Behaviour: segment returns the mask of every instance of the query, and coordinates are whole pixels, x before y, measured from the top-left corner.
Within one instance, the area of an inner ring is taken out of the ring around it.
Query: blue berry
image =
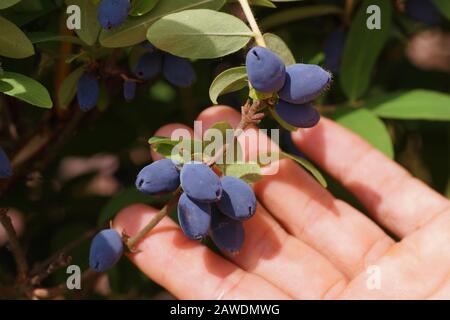
[[[106,229],[101,231],[93,238],[90,249],[89,260],[89,264],[92,269],[98,272],[102,272],[106,271],[116,264],[119,260],[123,253],[123,243],[120,234],[116,230],[112,229]]]
[[[331,74],[320,67],[316,65],[304,64],[297,64],[286,67],[286,80],[284,86],[279,92],[280,98],[288,102],[296,104],[301,104],[309,102],[319,96],[329,85],[331,81]]]
[[[187,59],[179,57],[169,54],[165,54],[163,60],[164,58],[163,67],[163,72],[164,76],[169,82],[178,87],[184,88],[190,86],[194,83],[196,79],[196,75],[194,70],[191,64]]]
[[[145,80],[149,80],[157,75],[161,72],[162,64],[162,54],[157,51],[153,52],[149,52],[144,54],[140,57],[136,66],[134,70],[135,75],[139,78]]]
[[[176,190],[180,184],[180,175],[177,167],[177,163],[169,159],[164,159],[153,162],[152,164],[148,165],[141,170],[138,175],[135,183],[136,187],[139,191],[149,195],[154,195],[168,192],[172,192]]]
[[[244,242],[245,234],[242,222],[228,217],[216,209],[212,211],[212,216],[210,232],[211,238],[217,247],[223,251],[234,254],[239,252]]]
[[[102,0],[97,10],[97,14],[98,20],[101,26],[105,29],[111,29],[119,26],[126,20],[130,6],[130,0]]]
[[[12,170],[10,162],[6,154],[3,149],[3,148],[0,147],[0,179],[3,179],[11,177],[13,173]]]
[[[135,81],[127,80],[125,80],[123,86],[123,91],[124,97],[126,101],[130,101],[134,99],[136,91],[136,87],[137,85]]]
[[[329,35],[326,39],[324,44],[325,62],[324,64],[327,69],[334,73],[339,72],[343,51],[345,46],[346,36],[346,32],[340,30],[336,30]]]
[[[97,79],[93,74],[84,73],[80,78],[78,82],[77,93],[77,98],[79,106],[82,111],[88,111],[92,109],[97,103],[99,98],[100,92],[99,84]]]
[[[199,240],[206,236],[210,227],[211,219],[211,205],[207,203],[198,202],[191,199],[184,193],[180,197],[178,204],[178,217],[180,225],[185,235],[189,238],[195,240]]]
[[[285,121],[291,125],[296,127],[303,128],[309,128],[314,126],[318,123],[320,119],[320,115],[318,111],[314,107],[311,103],[301,105],[291,104],[282,100],[279,100],[276,106],[275,110],[280,117]]]
[[[277,55],[268,49],[258,46],[253,48],[247,53],[246,60],[246,66],[248,79],[252,86],[254,88],[258,91],[266,93],[277,92],[282,88],[285,82],[286,70],[284,63]]]
[[[242,220],[248,219],[253,216],[256,210],[256,197],[251,187],[245,182],[238,178],[230,176],[225,176],[221,178],[222,192],[222,196],[216,205],[222,213],[233,219]]]
[[[432,26],[439,24],[441,21],[441,15],[438,9],[432,1],[428,0],[407,0],[406,3],[405,11],[408,16],[415,20],[422,22],[427,25]]]
[[[211,202],[215,202],[219,200],[222,194],[222,189],[219,177],[214,173],[210,167],[203,163],[197,162],[190,162],[185,164],[181,170],[180,179],[183,190],[189,197],[197,201],[210,203]]]

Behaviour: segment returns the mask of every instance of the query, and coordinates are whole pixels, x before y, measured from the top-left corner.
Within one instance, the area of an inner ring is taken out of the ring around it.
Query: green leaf
[[[296,63],[295,57],[293,55],[289,48],[283,40],[278,36],[274,34],[270,33],[265,33],[263,36],[267,45],[267,47],[273,51],[275,53],[283,60],[286,65],[291,65]]]
[[[367,109],[362,108],[354,109],[342,107],[339,107],[337,112],[331,116],[340,124],[354,132],[363,138],[376,148],[392,159],[394,155],[393,147],[390,135],[385,125],[377,116]]]
[[[83,66],[78,68],[73,71],[65,78],[61,84],[58,95],[58,101],[59,107],[64,108],[68,106],[72,101],[77,91],[77,85],[80,78],[85,71],[85,67]]]
[[[132,3],[132,8],[130,12],[131,17],[132,16],[141,16],[147,13],[154,8],[159,1],[160,0],[134,0]]]
[[[55,34],[48,32],[31,32],[33,33],[28,33],[27,35],[29,39],[33,44],[45,42],[54,42],[52,41],[61,42],[69,42],[74,44],[81,45],[84,43],[74,36],[62,35]]]
[[[117,28],[112,30],[102,30],[100,34],[100,43],[106,47],[120,47],[131,46],[140,43],[146,39],[147,30],[154,22],[167,15],[172,13],[179,12],[184,10],[201,8],[208,9],[212,9],[216,10],[224,6],[225,0],[185,0],[181,1],[177,0],[164,0],[159,2],[157,6],[148,13],[140,17],[127,19],[124,24]]]
[[[25,58],[30,56],[34,54],[34,48],[32,44],[25,34],[14,24],[1,16],[0,17],[0,56],[3,56],[11,58]]]
[[[227,176],[231,176],[239,178],[243,180],[248,183],[252,183],[256,182],[262,178],[260,166],[256,163],[250,162],[242,162],[238,163],[234,163],[225,165],[221,167],[222,173]]]
[[[255,6],[259,6],[271,8],[276,8],[276,7],[271,1],[267,0],[251,0],[249,1],[250,5]]]
[[[100,211],[98,222],[98,226],[102,227],[108,224],[108,222],[114,218],[119,211],[130,205],[139,203],[144,204],[152,204],[156,203],[160,201],[160,197],[150,196],[144,194],[132,187],[123,190],[109,200],[106,204]]]
[[[177,56],[194,59],[199,59],[218,58],[233,53],[245,46],[254,35],[247,25],[241,20],[229,14],[206,9],[197,9],[193,10],[188,10],[168,15],[156,22],[148,29],[147,38],[150,42],[160,49],[171,53]]]
[[[281,10],[276,13],[270,15],[264,19],[260,22],[260,26],[263,30],[267,30],[272,29],[281,25],[291,23],[295,21],[313,17],[336,14],[336,15],[341,14],[343,10],[339,6],[333,5],[314,5],[310,6],[305,6],[297,7]]]
[[[375,64],[390,35],[392,10],[391,1],[379,0],[366,0],[360,7],[356,16],[353,20],[345,47],[343,57],[340,80],[344,93],[353,101],[363,96],[369,86],[372,73]],[[376,5],[380,7],[381,15],[381,30],[376,29],[372,30],[368,29],[366,24],[369,16],[366,12],[368,5]]]
[[[33,105],[44,108],[51,108],[53,104],[48,92],[46,88],[34,79],[28,77],[21,74],[10,72],[4,72],[3,76],[0,79],[0,92],[24,101]]]
[[[211,101],[215,104],[217,104],[217,98],[221,95],[232,92],[237,91],[247,86],[247,78],[246,69],[243,65],[242,67],[236,67],[225,70],[214,79],[209,89],[209,94]]]
[[[80,37],[80,39],[90,46],[94,45],[96,43],[101,27],[98,21],[97,14],[97,7],[93,0],[66,0],[67,6],[72,5],[76,5],[80,7],[81,15],[81,28],[75,30],[76,34]]]
[[[288,158],[298,163],[304,168],[325,188],[327,188],[327,183],[325,179],[319,170],[309,161],[303,158],[285,152],[281,152],[281,157],[279,158]]]
[[[395,93],[377,97],[368,100],[364,107],[369,109],[382,118],[394,119],[415,120],[450,121],[450,95],[438,92],[426,90],[413,90],[411,91]]]
[[[437,7],[438,7],[440,11],[446,18],[450,20],[450,1],[446,0],[432,0]]]
[[[152,136],[148,141],[154,151],[158,153],[167,158],[169,158],[183,163],[185,160],[183,156],[183,150],[187,150],[190,151],[189,155],[192,155],[203,149],[203,145],[201,141],[195,139],[191,139],[173,140],[168,137]],[[175,146],[178,149],[174,150]]]
[[[14,5],[21,1],[22,0],[1,0],[0,5],[0,10],[3,9],[5,9]]]

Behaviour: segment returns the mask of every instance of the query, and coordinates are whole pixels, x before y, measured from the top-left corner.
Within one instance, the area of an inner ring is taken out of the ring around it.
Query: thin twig
[[[3,226],[8,236],[9,241],[9,245],[14,256],[17,267],[18,275],[18,283],[25,283],[27,279],[28,269],[28,265],[26,260],[25,255],[20,245],[14,228],[11,220],[7,213],[9,209],[7,208],[0,208],[0,222]]]
[[[258,45],[266,48],[266,44],[263,36],[257,23],[253,14],[250,6],[247,0],[239,0],[239,2],[245,15],[248,22],[254,34],[255,40]]]

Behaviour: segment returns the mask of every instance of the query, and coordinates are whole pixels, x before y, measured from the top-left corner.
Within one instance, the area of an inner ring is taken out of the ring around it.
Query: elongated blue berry
[[[432,26],[436,25],[440,23],[442,18],[439,10],[434,3],[430,0],[408,0],[406,2],[405,11],[408,16],[417,21],[423,22],[427,25]]]
[[[136,91],[136,87],[137,85],[135,81],[127,80],[125,80],[123,86],[123,91],[124,97],[126,101],[130,101],[134,99]]]
[[[13,173],[12,170],[10,162],[6,154],[3,149],[3,148],[0,147],[0,179],[3,179],[11,177]]]
[[[331,74],[320,67],[320,66],[308,64],[297,64],[286,67],[286,80],[284,86],[278,93],[280,98],[288,102],[296,104],[301,104],[309,102],[318,97],[329,85],[331,81]]]
[[[196,80],[196,75],[194,70],[189,60],[169,54],[165,54],[163,60],[163,72],[164,76],[169,82],[178,87],[182,87],[182,88],[191,86]]]
[[[217,247],[223,251],[233,254],[238,253],[242,247],[245,238],[245,234],[242,222],[228,217],[216,209],[212,211],[212,216],[210,232],[211,238]]]
[[[183,231],[188,238],[195,240],[199,240],[206,236],[210,227],[211,219],[211,205],[208,203],[204,203],[193,200],[183,193],[180,198],[178,204],[178,217],[180,225]]]
[[[98,272],[102,272],[106,271],[116,264],[119,260],[123,253],[123,243],[120,234],[116,230],[112,229],[106,229],[101,231],[93,238],[90,249],[89,260],[89,264],[92,269]]]
[[[119,26],[126,20],[130,6],[130,0],[102,0],[99,5],[97,10],[97,14],[98,20],[101,26],[105,29],[111,29]]]
[[[219,177],[214,173],[210,167],[203,163],[197,162],[190,162],[185,164],[181,170],[180,179],[183,190],[189,197],[197,201],[204,202],[215,202],[219,200],[222,193],[222,189]]]
[[[325,62],[324,64],[327,69],[334,73],[338,72],[340,67],[343,51],[345,46],[346,36],[346,32],[342,30],[337,30],[329,34],[324,43]]]
[[[94,107],[97,103],[99,98],[100,92],[99,84],[97,79],[93,74],[84,73],[80,78],[78,82],[77,93],[77,98],[79,106],[82,111],[88,111]]]
[[[253,88],[254,88],[258,91],[266,93],[277,92],[283,87],[285,81],[286,69],[282,60],[273,52],[266,48],[257,46],[253,48],[247,53],[246,60],[246,66],[248,78]]]
[[[136,181],[136,188],[140,191],[146,194],[151,195],[159,194],[168,192],[172,192],[176,190],[180,184],[180,176],[179,171],[177,167],[177,163],[169,159],[164,159],[153,162],[152,164],[148,165],[141,170],[138,175]]]
[[[140,57],[136,66],[134,70],[135,75],[139,78],[145,80],[149,80],[157,75],[161,72],[162,64],[162,54],[158,51],[153,52],[149,52],[144,54]]]
[[[275,110],[280,117],[285,121],[293,126],[301,128],[309,128],[314,126],[318,123],[320,119],[320,115],[318,111],[314,107],[311,103],[303,104],[301,105],[291,104],[280,99],[276,106]]]
[[[256,208],[256,198],[254,192],[250,186],[239,178],[228,176],[221,177],[222,193],[222,197],[216,204],[221,212],[231,218],[239,220],[244,220],[248,219],[254,215]]]

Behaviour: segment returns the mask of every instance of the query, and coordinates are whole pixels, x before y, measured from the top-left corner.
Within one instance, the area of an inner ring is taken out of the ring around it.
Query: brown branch
[[[68,265],[71,261],[69,254],[72,250],[78,246],[86,240],[91,238],[98,230],[94,229],[86,232],[78,238],[68,244],[56,252],[51,256],[45,260],[35,265],[32,269],[30,273],[30,283],[34,286],[38,285],[47,277],[52,273],[57,270]]]
[[[32,291],[31,295],[33,299],[50,299],[55,298],[64,294],[70,291],[72,291],[67,288],[67,284],[65,282],[50,288],[37,288]],[[81,278],[81,283],[89,281],[97,278],[100,274],[91,269],[89,269],[82,273]]]
[[[18,283],[25,283],[27,279],[28,269],[28,265],[26,260],[25,255],[20,245],[14,228],[11,220],[7,213],[9,209],[7,208],[0,208],[0,222],[3,226],[8,236],[9,242],[9,246],[12,252],[17,266],[18,276]]]

